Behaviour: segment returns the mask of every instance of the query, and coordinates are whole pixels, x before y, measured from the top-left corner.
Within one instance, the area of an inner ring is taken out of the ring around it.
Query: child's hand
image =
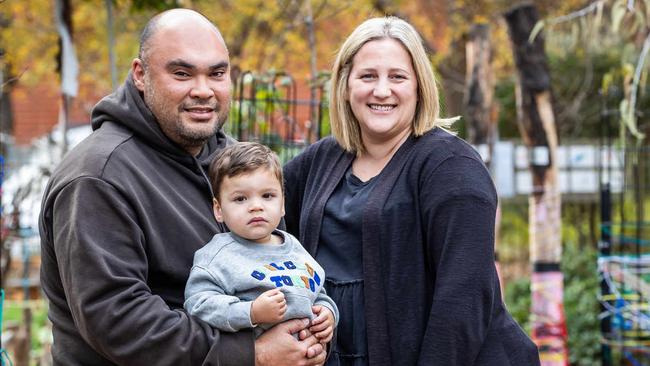
[[[277,288],[265,292],[258,296],[258,298],[254,300],[251,306],[251,321],[253,324],[268,323],[274,323],[282,321],[287,308],[286,300],[284,294]]]
[[[309,329],[312,334],[315,335],[319,342],[324,344],[330,342],[333,336],[334,322],[334,316],[329,308],[319,305],[315,305],[311,307],[313,312],[316,316],[316,318],[312,320],[312,324]]]

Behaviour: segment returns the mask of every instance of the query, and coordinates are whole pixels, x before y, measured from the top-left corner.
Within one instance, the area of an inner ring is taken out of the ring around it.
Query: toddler
[[[213,207],[216,220],[226,224],[230,232],[215,235],[207,244],[195,253],[193,266],[186,286],[184,306],[189,313],[198,317],[220,330],[234,332],[244,328],[255,327],[257,336],[276,323],[293,318],[311,318],[310,331],[324,344],[331,340],[338,317],[338,310],[332,299],[327,296],[323,287],[325,278],[324,270],[307,252],[295,237],[277,228],[284,213],[283,176],[278,158],[269,148],[261,144],[248,142],[231,145],[219,153],[210,165],[209,176],[213,191]]]

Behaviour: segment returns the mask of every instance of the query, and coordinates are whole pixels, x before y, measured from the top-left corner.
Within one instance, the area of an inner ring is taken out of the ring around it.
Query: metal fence
[[[240,141],[256,141],[269,146],[278,154],[283,164],[307,146],[330,133],[327,95],[328,75],[324,74],[311,84],[299,83],[291,75],[281,72],[273,72],[258,74],[247,71],[240,74],[235,81],[229,121],[225,127],[226,132]]]
[[[611,167],[603,166],[600,172],[601,198],[601,238],[599,242],[599,252],[598,266],[601,282],[600,305],[602,366],[621,365],[650,365],[650,222],[648,216],[650,212],[650,147],[646,141],[639,141],[630,135],[626,127],[622,127],[617,136],[611,133],[620,120],[618,109],[604,109],[602,113],[603,123],[602,146],[617,149],[623,152],[621,183],[622,189],[617,192],[611,188],[614,177]],[[650,122],[640,114],[640,127]]]

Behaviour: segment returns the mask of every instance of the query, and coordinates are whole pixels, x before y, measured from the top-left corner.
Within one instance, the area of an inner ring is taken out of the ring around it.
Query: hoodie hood
[[[114,93],[105,97],[94,107],[91,117],[92,130],[98,130],[103,124],[108,122],[120,125],[130,130],[139,139],[165,154],[170,156],[179,161],[188,164],[196,165],[196,160],[206,169],[215,152],[235,141],[228,137],[220,130],[212,137],[206,143],[196,159],[166,136],[160,127],[157,120],[145,103],[142,95],[134,84],[131,72],[130,71],[125,81]]]

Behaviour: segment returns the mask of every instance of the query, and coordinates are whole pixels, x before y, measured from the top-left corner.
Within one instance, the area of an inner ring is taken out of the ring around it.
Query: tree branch
[[[581,17],[588,15],[589,13],[597,11],[598,7],[604,5],[604,0],[597,0],[584,8],[573,12],[569,14],[545,20],[545,24],[546,23],[553,25],[572,20]],[[634,0],[629,0],[633,3]]]
[[[3,82],[0,86],[0,91],[4,90],[5,86],[7,86],[13,83],[18,81],[22,76],[29,68],[30,67],[25,67],[20,73],[20,74],[14,77],[12,77]],[[2,1],[4,0],[0,0],[0,4]]]

